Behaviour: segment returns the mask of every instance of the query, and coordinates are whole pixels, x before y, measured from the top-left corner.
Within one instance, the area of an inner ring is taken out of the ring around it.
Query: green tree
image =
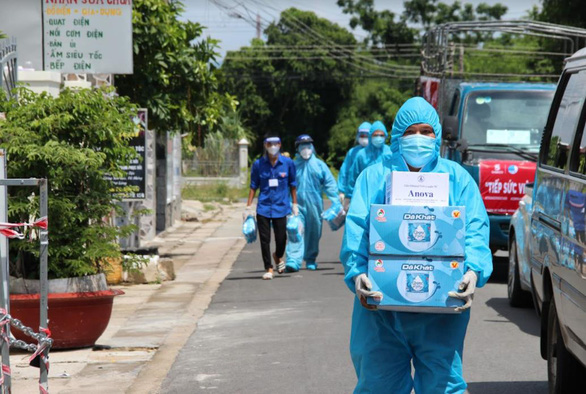
[[[349,75],[353,68],[355,39],[349,31],[312,13],[291,8],[282,12],[278,21],[271,24],[265,30],[267,41],[253,40],[250,46],[228,53],[222,66],[226,79],[226,91],[236,92],[241,105],[241,113],[248,127],[259,137],[269,132],[278,132],[283,140],[283,150],[291,150],[296,136],[303,133],[313,134],[317,151],[325,154],[330,127],[335,123],[338,111],[350,94],[353,82]],[[253,154],[261,151],[262,138],[258,138]]]
[[[539,20],[547,22],[578,27],[586,28],[586,2],[579,0],[541,0],[542,6],[541,12],[538,16]]]
[[[451,4],[440,2],[436,0],[412,0],[404,2],[405,10],[402,17],[407,21],[421,24],[426,30],[433,25],[449,22],[458,21],[489,20],[500,20],[504,14],[506,14],[508,8],[501,3],[497,3],[491,6],[486,3],[481,3],[477,5],[475,9],[471,3],[463,3],[456,1]]]
[[[408,27],[404,20],[395,21],[395,14],[388,10],[376,11],[374,7],[374,0],[338,0],[337,3],[342,9],[345,14],[353,15],[350,20],[350,27],[353,29],[358,26],[370,33],[365,43],[370,43],[375,46],[381,44],[387,45],[394,44],[411,43],[415,40],[416,30]]]
[[[381,120],[390,132],[396,113],[402,104],[411,96],[409,87],[390,82],[372,79],[355,84],[354,89],[350,97],[339,112],[337,121],[330,131],[331,136],[328,142],[330,154],[328,160],[331,164],[338,168],[342,163],[347,152],[355,144],[356,132],[359,125],[365,121],[372,122],[376,120]]]
[[[140,105],[149,109],[149,124],[158,131],[189,132],[195,136],[194,141],[201,144],[206,133],[217,128],[226,110],[235,110],[236,104],[234,97],[227,93],[221,94],[219,90],[219,71],[212,65],[216,56],[217,41],[209,38],[196,41],[202,34],[203,27],[197,23],[180,21],[179,18],[184,9],[182,2],[159,0],[134,0],[133,8],[134,74],[117,77],[116,83],[119,94],[127,96]]]
[[[107,265],[107,259],[119,257],[120,252],[116,239],[127,235],[129,228],[120,228],[109,224],[104,219],[117,209],[114,185],[106,175],[123,176],[120,167],[136,157],[135,150],[127,144],[136,132],[132,120],[136,108],[125,98],[112,96],[110,91],[84,89],[78,92],[64,90],[56,99],[45,93],[38,95],[19,87],[18,93],[11,101],[0,103],[0,112],[6,111],[6,120],[0,122],[0,147],[6,151],[8,165],[7,170],[8,178],[47,178],[49,187],[49,226],[50,236],[49,259],[49,277],[54,278],[74,277],[101,272]],[[39,216],[38,192],[30,188],[9,188],[9,219],[13,222],[26,222]],[[28,278],[38,278],[38,240],[26,239],[10,243],[10,257],[18,259],[11,274]],[[37,230],[27,229],[26,235]]]
[[[337,4],[342,8],[344,13],[353,15],[349,24],[353,28],[360,26],[369,33],[367,41],[375,45],[381,44],[387,45],[416,42],[418,38],[416,30],[408,27],[407,23],[420,24],[425,30],[435,25],[448,22],[482,20],[499,20],[507,11],[507,7],[500,3],[495,4],[491,6],[486,3],[480,3],[475,9],[473,4],[456,1],[451,4],[440,2],[436,0],[412,0],[404,2],[404,10],[397,22],[395,22],[395,14],[388,10],[378,11],[374,9],[374,0],[338,0]]]

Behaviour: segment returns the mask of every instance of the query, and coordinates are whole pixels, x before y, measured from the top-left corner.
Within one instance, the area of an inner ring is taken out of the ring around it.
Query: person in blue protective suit
[[[338,178],[338,189],[340,201],[347,208],[349,201],[344,202],[347,191],[347,185],[349,173],[353,163],[354,163],[357,154],[368,145],[369,138],[369,134],[371,126],[370,122],[363,122],[358,128],[356,138],[357,145],[351,148],[348,152],[339,171]]]
[[[409,394],[414,387],[416,394],[464,393],[467,386],[462,374],[462,356],[464,339],[470,315],[470,308],[474,291],[486,283],[492,271],[492,255],[489,248],[489,220],[478,188],[474,180],[460,165],[439,157],[441,138],[441,127],[436,110],[421,97],[407,100],[398,112],[392,128],[391,156],[385,156],[382,162],[365,169],[357,180],[346,221],[346,225],[340,257],[345,269],[345,282],[356,295],[353,312],[350,352],[358,379],[355,393],[382,393]],[[438,314],[385,311],[366,303],[367,297],[381,298],[381,293],[373,292],[367,273],[370,205],[385,203],[385,185],[382,181],[392,171],[417,171],[449,174],[449,205],[466,205],[465,273],[459,286],[460,292],[449,292],[450,296],[465,300],[465,304],[458,308],[459,314]],[[415,368],[412,379],[411,364]]]
[[[286,250],[286,271],[295,272],[299,270],[304,259],[307,270],[317,270],[316,260],[319,252],[319,243],[322,233],[322,217],[323,205],[322,192],[326,195],[334,205],[340,205],[338,198],[336,182],[328,166],[321,160],[316,157],[312,138],[305,134],[299,136],[296,140],[297,154],[294,161],[296,170],[297,192],[297,198],[300,218],[304,224],[304,234],[300,242],[288,242]]]
[[[389,146],[385,144],[386,139],[388,135],[387,129],[381,121],[375,121],[371,126],[369,133],[369,142],[367,146],[356,155],[356,158],[348,174],[347,186],[345,190],[345,196],[351,199],[356,180],[362,171],[369,166],[381,161],[383,156],[391,153]]]

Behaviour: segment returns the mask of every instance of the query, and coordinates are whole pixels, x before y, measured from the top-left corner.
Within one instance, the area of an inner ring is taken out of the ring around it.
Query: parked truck
[[[483,51],[482,42],[473,47],[456,42],[465,34],[518,34],[522,36],[542,36],[546,35],[570,37],[565,44],[567,48],[556,56],[569,56],[575,48],[576,29],[544,23],[521,21],[491,21],[487,22],[457,22],[440,25],[426,34],[422,53],[421,76],[418,80],[417,93],[424,97],[438,110],[443,130],[442,157],[458,162],[471,174],[478,184],[490,219],[490,247],[493,252],[507,249],[509,242],[508,232],[510,220],[525,192],[525,184],[533,182],[542,133],[553,97],[559,73],[545,74],[528,73],[524,74],[500,73],[465,70],[465,50]],[[496,49],[484,49],[494,54],[497,62]],[[501,49],[505,53],[522,51],[518,50]],[[543,82],[527,82],[539,79]]]

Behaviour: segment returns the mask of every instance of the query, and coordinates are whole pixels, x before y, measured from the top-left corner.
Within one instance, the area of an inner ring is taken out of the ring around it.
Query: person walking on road
[[[355,160],[357,154],[368,145],[370,128],[371,124],[368,122],[363,122],[357,129],[356,141],[357,145],[351,148],[348,152],[338,173],[338,189],[340,201],[345,207],[343,208],[347,210],[349,203],[349,199],[345,197],[347,193],[347,186],[350,169]]]
[[[349,209],[340,257],[345,269],[345,283],[356,295],[353,312],[350,345],[351,356],[358,379],[354,393],[381,393],[410,394],[413,388],[417,394],[464,393],[467,386],[462,373],[462,358],[464,339],[470,316],[470,308],[475,288],[484,286],[492,271],[492,256],[489,246],[489,220],[478,187],[472,177],[458,164],[439,157],[442,131],[437,111],[420,96],[406,101],[398,112],[392,128],[391,156],[385,156],[382,162],[365,169],[358,177]],[[380,298],[383,294],[371,291],[372,285],[367,275],[369,232],[369,213],[371,204],[385,203],[385,186],[383,181],[391,171],[449,173],[449,204],[466,206],[464,274],[458,292],[449,292],[449,296],[465,300],[465,304],[457,309],[458,314],[412,313],[380,310],[366,302],[368,297]]]
[[[346,185],[345,196],[351,199],[357,178],[363,170],[369,166],[377,163],[381,161],[383,156],[391,153],[390,147],[384,143],[388,135],[387,129],[381,121],[375,121],[371,126],[369,133],[369,140],[368,145],[357,154],[354,162],[348,174],[347,187]]]
[[[341,207],[338,199],[336,182],[328,166],[321,160],[316,157],[312,138],[305,134],[299,136],[296,140],[297,154],[294,161],[296,170],[297,194],[299,205],[300,217],[304,226],[304,234],[299,242],[288,242],[286,252],[286,271],[295,272],[299,270],[304,259],[307,270],[317,270],[316,260],[319,252],[319,243],[322,233],[322,220],[323,204],[322,193],[326,194],[333,204]]]
[[[278,272],[283,273],[285,269],[285,263],[283,259],[287,240],[286,229],[287,216],[292,213],[297,216],[299,212],[297,203],[296,186],[297,186],[295,165],[291,159],[280,154],[281,142],[280,138],[276,136],[269,136],[264,141],[265,155],[255,161],[252,166],[251,172],[250,189],[246,208],[243,217],[247,217],[254,214],[252,204],[257,189],[260,189],[257,205],[256,216],[265,272],[261,278],[268,280],[273,279],[273,265],[271,260],[270,247],[271,236],[270,229],[272,224],[276,245],[276,250],[272,255]]]

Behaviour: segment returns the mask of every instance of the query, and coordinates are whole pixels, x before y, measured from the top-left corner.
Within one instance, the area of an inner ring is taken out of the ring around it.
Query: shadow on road
[[[517,394],[521,393],[542,394],[548,394],[548,385],[547,381],[525,381],[523,382],[476,382],[468,383],[468,388],[467,393],[472,394]]]
[[[512,308],[509,304],[508,298],[505,297],[501,298],[492,298],[487,301],[486,305],[492,308],[502,316],[510,322],[518,326],[521,331],[534,336],[540,336],[540,321],[533,308]]]
[[[498,255],[493,255],[493,272],[489,280],[489,283],[507,283],[508,275],[508,255],[503,256],[504,252],[498,252]]]

